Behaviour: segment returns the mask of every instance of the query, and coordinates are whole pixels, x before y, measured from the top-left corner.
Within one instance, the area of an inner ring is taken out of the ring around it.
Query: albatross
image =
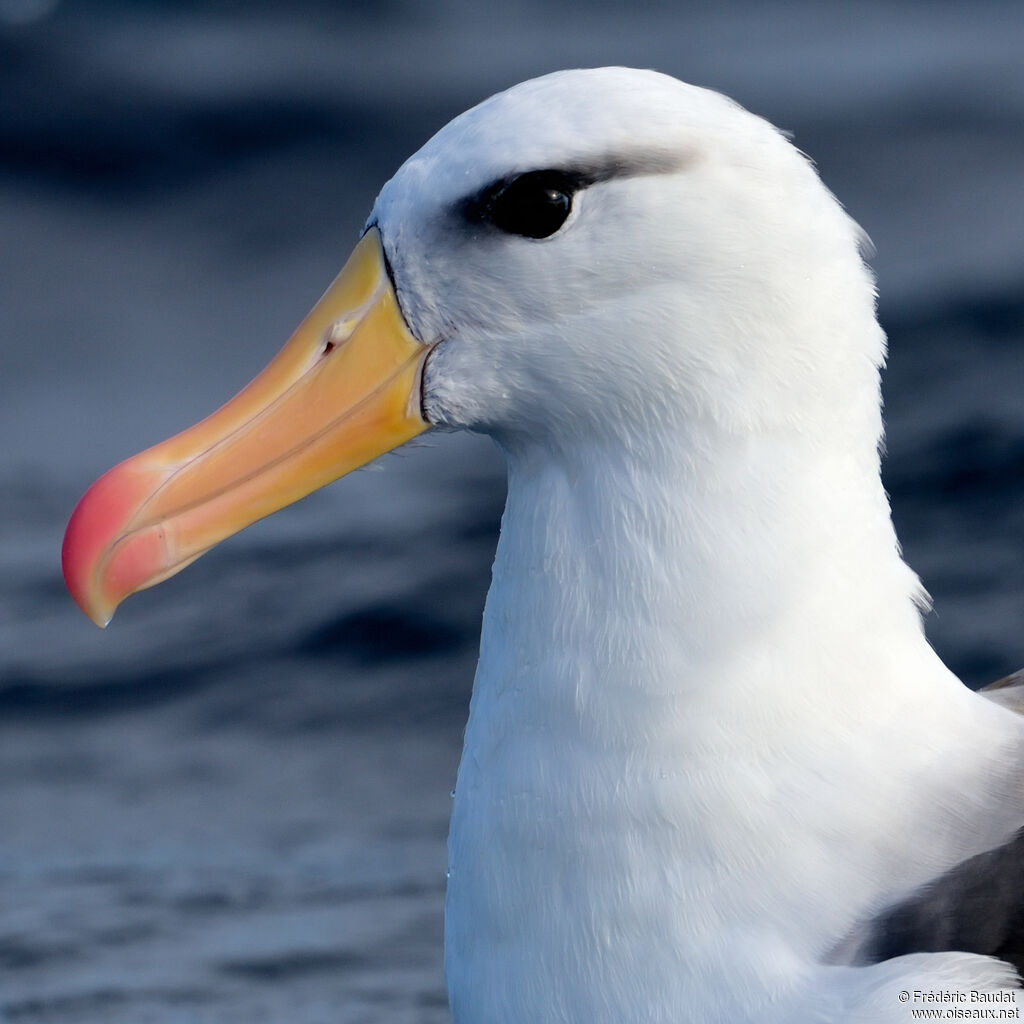
[[[446,980],[455,1024],[676,1024],[680,1022],[906,1022],[937,1006],[1014,1017],[1019,977],[996,949],[881,934],[922,900],[970,888],[962,878],[1001,862],[1024,821],[1024,719],[1012,709],[1019,686],[974,694],[940,662],[921,630],[927,595],[901,555],[879,473],[883,427],[878,379],[886,350],[860,230],[782,133],[722,95],[649,71],[612,68],[559,72],[515,86],[455,118],[407,161],[381,191],[349,262],[278,356],[244,391],[199,425],[117,466],[90,488],[70,519],[62,557],[72,596],[102,626],[125,597],[170,576],[229,535],[433,427],[490,434],[508,461],[507,493],[450,826],[445,949]]]

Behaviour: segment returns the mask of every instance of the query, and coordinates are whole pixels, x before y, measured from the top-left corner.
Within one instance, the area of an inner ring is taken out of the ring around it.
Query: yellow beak
[[[104,627],[121,600],[171,576],[222,540],[427,430],[420,408],[422,371],[429,348],[416,340],[406,326],[388,276],[379,233],[372,227],[363,237],[338,277],[269,366],[231,401],[197,425],[113,468],[90,487],[73,513],[64,538],[63,565],[67,586],[84,613]]]

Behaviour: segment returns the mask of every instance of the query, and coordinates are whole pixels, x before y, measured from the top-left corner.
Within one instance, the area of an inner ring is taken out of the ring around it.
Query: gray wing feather
[[[1010,962],[1024,975],[1024,829],[1008,843],[963,862],[871,921],[852,944],[854,962],[873,963],[915,952],[959,951],[991,955]],[[979,694],[1015,712],[1024,714],[1024,670],[1020,670],[980,689]]]

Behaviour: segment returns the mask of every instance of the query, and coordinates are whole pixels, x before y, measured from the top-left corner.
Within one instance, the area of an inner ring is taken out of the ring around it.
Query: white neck
[[[856,451],[781,430],[777,436],[704,436],[669,451],[572,450],[508,443],[509,493],[485,616],[481,652],[452,820],[447,947],[449,982],[456,1021],[631,1019],[625,1002],[638,997],[668,1013],[718,956],[724,984],[732,932],[766,931],[800,955],[820,959],[862,918],[961,858],[996,841],[1019,820],[1019,804],[982,836],[936,832],[936,807],[958,809],[964,794],[1008,783],[994,768],[1008,739],[1007,718],[970,694],[937,660],[920,630],[916,578],[900,559],[871,437]],[[902,839],[909,828],[929,840],[912,860]],[[992,751],[992,764],[978,764],[977,749]],[[563,999],[566,1017],[551,1012]]]

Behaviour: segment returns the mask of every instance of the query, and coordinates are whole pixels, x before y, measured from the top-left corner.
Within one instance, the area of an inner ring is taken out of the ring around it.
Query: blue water
[[[876,243],[882,318],[890,334],[887,483],[907,557],[936,598],[928,632],[945,659],[974,686],[1024,665],[1024,231],[1024,16],[1017,2],[827,5],[816,2],[622,6],[511,1],[489,11],[464,2],[120,4],[0,0],[0,577],[0,1019],[4,1024],[192,1022],[445,1022],[440,936],[447,814],[504,486],[498,457],[482,438],[432,435],[230,541],[175,579],[128,602],[105,633],[92,628],[64,594],[57,562],[64,521],[82,489],[112,463],[198,419],[249,379],[278,347],[344,260],[378,188],[400,161],[452,115],[501,86],[557,67],[617,63],[651,66],[725,91],[789,130]]]

